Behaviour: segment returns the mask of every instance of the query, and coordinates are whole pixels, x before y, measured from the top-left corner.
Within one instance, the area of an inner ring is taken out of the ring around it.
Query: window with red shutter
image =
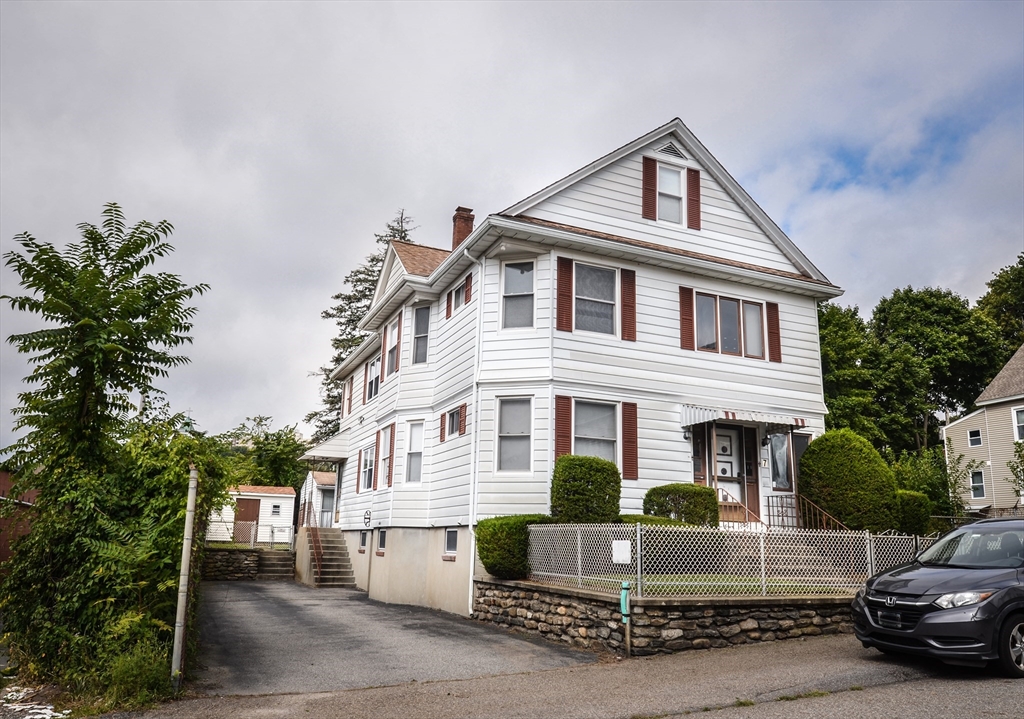
[[[464,297],[464,301],[467,305],[471,301],[472,289],[472,272],[466,276],[465,280]]]
[[[776,303],[765,303],[768,335],[768,349],[769,361],[774,362],[782,362],[781,339],[780,326],[779,305]]]
[[[687,225],[688,229],[701,230],[701,225],[700,176],[700,171],[696,169],[687,168]]]
[[[572,398],[568,396],[555,396],[555,459],[564,455],[571,454],[572,448]]]
[[[689,350],[695,350],[694,303],[694,293],[693,288],[679,287],[680,303],[680,345],[682,349]]]
[[[625,403],[621,404],[622,410],[623,465],[622,470],[622,477],[626,480],[638,480],[638,450],[637,403]]]
[[[464,435],[466,432],[467,404],[464,403],[460,405],[458,412],[459,414],[458,419],[459,435]]]
[[[452,306],[453,302],[452,291],[448,291],[446,298],[446,319],[450,318],[452,314]]]
[[[388,455],[389,459],[387,477],[387,486],[391,488],[393,483],[394,463],[395,437],[397,424],[393,423],[390,427],[390,445]]]
[[[358,456],[358,460],[356,468],[356,488],[355,486],[356,493],[360,493],[360,487],[362,480],[363,451],[359,450]]]
[[[644,219],[657,220],[657,162],[654,158],[648,157],[643,157],[642,164],[642,216]]]
[[[374,458],[380,458],[380,436],[379,432],[375,435]],[[377,488],[378,473],[375,466],[372,477],[372,488],[375,492]]]
[[[440,419],[439,423],[440,427],[440,442],[444,443],[446,439],[446,427],[447,413],[443,411],[440,415]]]
[[[557,260],[557,293],[556,330],[571,332],[573,328],[573,259],[560,257]]]
[[[628,341],[636,341],[636,274],[634,270],[620,269],[621,315],[622,339]]]

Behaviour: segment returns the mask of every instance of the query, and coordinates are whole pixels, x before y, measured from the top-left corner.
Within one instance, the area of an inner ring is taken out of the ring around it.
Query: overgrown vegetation
[[[551,516],[558,523],[611,523],[618,522],[621,491],[621,476],[615,463],[594,456],[563,455],[557,459],[552,476],[551,493]]]
[[[195,309],[187,303],[208,288],[204,285],[187,286],[176,275],[144,271],[173,250],[166,240],[171,224],[141,222],[128,229],[119,206],[110,203],[104,208],[102,228],[80,224],[82,240],[62,250],[24,234],[15,238],[22,250],[5,253],[6,264],[17,273],[26,296],[2,296],[16,309],[38,315],[48,327],[8,338],[34,365],[15,412],[15,428],[28,431],[8,449],[16,495],[35,488],[39,493],[32,511],[32,532],[17,542],[0,583],[0,603],[11,659],[25,679],[59,683],[74,693],[104,695],[112,705],[134,706],[164,695],[169,689],[169,659],[190,462],[201,472],[197,516],[225,502],[227,478],[217,442],[189,430],[184,418],[162,407],[154,380],[189,360],[174,351],[189,342]],[[203,547],[200,525],[194,546],[197,556]]]
[[[646,492],[643,502],[644,514],[675,519],[687,524],[718,527],[719,523],[719,509],[717,494],[713,488],[693,484],[679,483],[656,486]]]
[[[261,415],[248,418],[242,424],[230,431],[215,438],[223,444],[232,486],[245,485],[291,487],[298,493],[307,475],[308,466],[298,459],[306,452],[307,444],[298,438],[295,426],[286,426],[278,430],[272,430],[273,418]]]

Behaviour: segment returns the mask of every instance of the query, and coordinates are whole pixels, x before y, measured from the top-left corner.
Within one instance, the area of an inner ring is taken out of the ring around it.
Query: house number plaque
[[[364,511],[363,521],[365,526],[369,527],[371,522],[371,514],[370,510]]]

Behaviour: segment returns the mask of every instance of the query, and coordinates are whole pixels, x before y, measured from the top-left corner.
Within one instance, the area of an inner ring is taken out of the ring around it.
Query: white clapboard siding
[[[534,327],[528,328],[502,329],[502,289],[501,274],[504,262],[490,259],[486,265],[486,277],[481,357],[480,378],[482,382],[528,380],[550,375],[550,337],[552,318],[551,292],[552,272],[550,255],[546,253],[537,257],[514,257],[509,262],[534,261]]]

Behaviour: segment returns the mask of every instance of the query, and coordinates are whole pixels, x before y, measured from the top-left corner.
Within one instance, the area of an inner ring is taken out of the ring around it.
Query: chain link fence
[[[294,530],[291,525],[261,524],[255,521],[238,521],[210,520],[206,534],[206,545],[213,546],[244,548],[294,549]]]
[[[740,531],[706,528],[659,527],[625,524],[600,525],[534,525],[530,527],[530,561],[534,582],[585,589],[618,595],[623,582],[629,582],[633,595],[651,597],[706,596],[850,596],[873,574],[909,560],[933,542],[933,538],[863,532],[786,529],[766,529],[762,531]]]

